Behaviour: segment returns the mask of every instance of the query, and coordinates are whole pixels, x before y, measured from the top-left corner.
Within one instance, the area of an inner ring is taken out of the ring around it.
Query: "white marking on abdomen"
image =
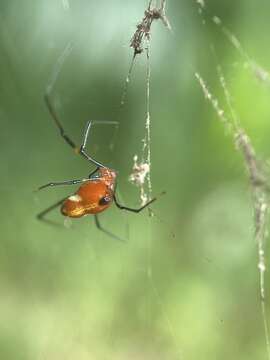
[[[68,200],[72,201],[73,202],[78,202],[82,201],[82,199],[80,195],[76,194],[74,195],[73,195],[69,197],[68,196]]]

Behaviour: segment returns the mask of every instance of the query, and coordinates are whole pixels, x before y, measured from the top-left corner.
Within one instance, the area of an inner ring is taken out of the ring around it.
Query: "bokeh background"
[[[110,126],[94,126],[89,149],[95,157],[119,171],[119,189],[122,202],[131,206],[139,206],[139,191],[127,181],[132,168],[134,153],[140,155],[145,129],[146,93],[146,64],[144,55],[137,58],[124,107],[119,106],[132,53],[128,43],[146,6],[146,1],[41,0],[13,1],[1,0],[0,7],[0,135],[1,191],[0,222],[1,226],[0,257],[0,358],[4,360],[169,359],[266,359],[266,349],[260,307],[256,244],[254,240],[251,196],[243,161],[209,104],[205,100],[194,75],[197,70],[205,78],[213,93],[224,101],[215,70],[217,61],[222,65],[236,109],[261,158],[266,159],[270,156],[269,139],[270,90],[267,81],[260,82],[246,64],[247,59],[239,54],[211,19],[215,14],[239,38],[246,53],[267,69],[270,57],[269,44],[269,0],[231,0],[207,1],[205,12],[201,17],[195,1],[168,0],[167,12],[173,31],[167,31],[160,22],[153,24],[151,46],[151,82],[152,176],[153,193],[168,192],[153,205],[156,216],[150,219],[147,211],[138,215],[121,212],[115,206],[100,216],[103,226],[128,240],[125,244],[115,241],[97,230],[91,217],[66,222],[57,210],[50,214],[50,219],[59,223],[57,228],[36,221],[36,214],[75,189],[59,187],[35,193],[37,187],[50,181],[84,177],[91,171],[87,162],[75,155],[59,136],[43,102],[43,96],[58,58],[68,43],[73,43],[73,50],[63,66],[52,95],[55,106],[69,133],[79,142],[87,119],[119,121],[119,131]],[[215,46],[217,59],[210,50],[211,44]],[[266,272],[267,295],[269,278]]]

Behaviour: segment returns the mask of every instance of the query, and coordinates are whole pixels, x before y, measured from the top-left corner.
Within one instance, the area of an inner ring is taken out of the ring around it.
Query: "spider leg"
[[[60,134],[60,135],[66,142],[69,146],[71,146],[75,153],[80,154],[89,161],[96,165],[98,167],[104,167],[104,165],[103,165],[92,158],[86,153],[85,149],[92,122],[88,121],[84,132],[82,145],[78,147],[72,139],[67,135],[61,122],[54,108],[50,99],[50,95],[48,90],[44,97],[45,103],[51,116],[59,130]]]
[[[127,241],[123,239],[114,234],[106,229],[101,225],[97,214],[94,215],[95,221],[95,225],[96,223],[97,228],[109,236],[114,239],[122,242],[126,242]]]
[[[45,103],[51,116],[59,130],[60,134],[60,135],[66,142],[69,146],[71,146],[75,153],[80,154],[89,161],[98,167],[105,167],[105,165],[104,165],[93,158],[89,155],[87,154],[86,150],[86,146],[91,127],[94,123],[107,124],[117,125],[118,123],[119,122],[97,121],[88,121],[83,135],[83,138],[81,146],[77,146],[73,140],[67,135],[57,114],[51,102],[49,93],[47,90],[44,97]]]
[[[86,146],[87,142],[90,132],[91,126],[95,124],[105,124],[114,125],[118,125],[120,124],[116,121],[93,121],[91,120],[86,123],[86,125],[85,130],[84,130],[82,143],[79,150],[79,153],[92,163],[97,166],[97,170],[101,167],[105,168],[105,165],[99,162],[87,154],[86,150]],[[93,174],[95,172],[94,170]]]
[[[86,153],[86,150],[85,150],[88,138],[90,132],[91,126],[93,122],[92,121],[88,121],[86,125],[85,130],[83,135],[83,139],[82,144],[79,150],[79,153],[84,156],[87,160],[94,164],[99,168],[101,167],[105,167],[103,164],[94,159]]]
[[[113,195],[114,201],[115,203],[118,208],[122,210],[126,210],[132,212],[138,213],[140,212],[151,204],[155,201],[156,201],[157,198],[155,197],[153,198],[144,205],[139,208],[132,208],[121,205],[118,201],[115,195],[115,194]]]
[[[49,93],[47,91],[44,96],[44,100],[50,114],[55,123],[59,130],[61,137],[65,140],[67,144],[73,148],[76,153],[77,153],[81,152],[79,151],[80,147],[78,147],[72,139],[67,135],[55,110],[51,102]]]
[[[53,210],[62,204],[66,199],[66,197],[65,197],[47,208],[38,214],[37,215],[37,219],[41,221],[45,222],[52,225],[60,225],[56,223],[47,219],[45,219],[45,215],[46,215]]]
[[[88,177],[90,180],[97,171],[98,173],[99,167],[96,167],[96,169],[89,174]]]
[[[81,183],[89,181],[89,178],[85,178],[87,179],[80,179],[68,180],[60,182],[51,182],[41,186],[37,189],[39,190],[43,189],[47,187],[59,186],[60,185],[72,185]],[[96,170],[95,171],[96,173]]]

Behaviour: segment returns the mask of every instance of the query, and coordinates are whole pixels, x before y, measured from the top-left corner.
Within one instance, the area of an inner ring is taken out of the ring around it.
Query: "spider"
[[[79,179],[67,180],[59,182],[51,182],[39,187],[38,190],[61,185],[70,185],[81,184],[77,191],[68,197],[62,199],[44,210],[37,215],[38,220],[49,221],[44,218],[48,213],[59,206],[61,206],[61,213],[65,216],[72,218],[79,218],[86,215],[93,214],[97,228],[112,237],[118,240],[123,240],[106,229],[100,224],[98,214],[106,210],[114,202],[118,209],[125,210],[136,213],[140,212],[156,200],[156,196],[139,208],[133,208],[121,205],[116,198],[116,184],[117,172],[113,169],[107,167],[90,156],[86,151],[86,146],[91,127],[94,121],[88,121],[86,125],[81,146],[78,147],[70,137],[66,133],[50,100],[48,91],[44,97],[45,103],[51,116],[55,123],[59,131],[61,136],[70,147],[78,154],[79,154],[96,167],[94,171],[91,172],[87,178]]]

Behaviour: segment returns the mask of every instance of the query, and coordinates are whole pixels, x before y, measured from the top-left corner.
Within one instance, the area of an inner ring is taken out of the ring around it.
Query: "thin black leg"
[[[78,154],[80,154],[89,161],[94,164],[98,167],[105,167],[105,166],[88,155],[85,149],[91,126],[93,123],[92,121],[88,121],[83,135],[83,139],[82,143],[80,147],[78,147],[72,139],[66,134],[61,122],[51,102],[50,97],[48,92],[47,92],[44,97],[45,103],[51,116],[59,130],[61,137],[65,140],[68,145],[72,147],[74,151]],[[112,124],[116,124],[113,121]]]
[[[79,148],[72,139],[66,134],[63,126],[51,102],[50,97],[48,92],[47,92],[44,97],[45,103],[51,116],[59,130],[61,136],[66,142],[69,146],[71,146],[76,153],[80,154],[89,161],[96,165],[98,167],[104,167],[104,165],[100,163],[87,154],[85,150],[86,145],[88,137],[92,123],[91,121],[88,121],[84,132],[82,145]]]
[[[97,228],[109,236],[116,240],[123,242],[125,242],[125,240],[112,233],[106,229],[101,225],[97,214],[94,215],[95,221],[95,225],[96,223]]]
[[[61,205],[66,199],[66,197],[64,198],[52,205],[47,208],[38,214],[37,217],[38,220],[43,221],[52,225],[60,225],[56,223],[47,219],[45,219],[45,215],[46,215],[53,210]]]
[[[122,205],[118,202],[116,197],[114,193],[113,199],[114,197],[114,201],[117,207],[122,210],[126,210],[132,212],[138,213],[140,212],[151,204],[155,201],[156,201],[156,198],[151,199],[151,200],[144,205],[139,208],[134,208],[136,209],[128,207]]]
[[[47,187],[50,187],[62,185],[72,185],[81,183],[89,181],[89,178],[85,179],[82,179],[68,180],[60,182],[51,182],[41,186],[37,189],[39,190],[43,189]]]
[[[86,147],[87,142],[91,127],[92,123],[92,121],[88,121],[86,125],[85,130],[83,135],[83,139],[82,144],[79,151],[86,159],[94,164],[99,168],[100,167],[105,167],[105,166],[91,157],[87,154],[85,149]]]
[[[59,130],[60,134],[66,142],[67,144],[73,148],[76,153],[79,153],[80,151],[80,147],[78,147],[75,143],[65,132],[64,128],[61,123],[57,114],[51,102],[50,98],[49,93],[46,93],[44,97],[45,103],[51,116]]]
[[[99,167],[96,168],[96,169],[89,174],[88,178],[91,179],[96,172],[99,172],[97,171],[101,168]]]

